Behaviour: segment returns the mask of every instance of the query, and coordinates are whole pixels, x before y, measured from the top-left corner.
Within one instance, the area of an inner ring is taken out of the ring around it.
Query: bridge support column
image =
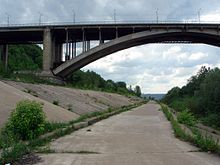
[[[90,41],[87,41],[86,44],[86,49],[87,51],[90,50]]]
[[[72,53],[74,59],[76,56],[76,41],[73,41],[72,46]]]
[[[66,48],[65,61],[69,60],[70,59],[70,55],[69,52],[70,54],[69,49],[69,36],[68,29],[66,29]]]
[[[63,49],[63,45],[61,44],[56,43],[55,46],[55,52],[54,63],[54,67],[58,67],[62,62],[62,57]]]
[[[1,60],[6,71],[8,67],[8,46],[6,43],[5,45],[1,45],[0,48]]]
[[[43,72],[47,72],[50,73],[50,70],[54,67],[51,65],[53,65],[52,61],[53,61],[54,46],[52,38],[51,30],[48,28],[44,30],[43,43]]]
[[[99,43],[100,45],[104,43],[104,40],[102,38],[102,33],[100,27],[99,29]]]

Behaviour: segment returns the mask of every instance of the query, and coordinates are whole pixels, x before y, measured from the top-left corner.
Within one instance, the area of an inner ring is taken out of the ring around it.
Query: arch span
[[[207,30],[201,29],[194,29],[190,30],[184,29],[177,29],[171,30],[167,29],[163,30],[159,30],[145,31],[131,34],[118,38],[112,40],[106,43],[100,45],[91,49],[90,50],[79,55],[77,57],[67,61],[58,67],[53,70],[53,72],[56,76],[65,77],[69,75],[72,72],[83,67],[88,64],[108,55],[116,52],[122,50],[136,46],[152,43],[164,43],[162,42],[170,43],[174,43],[178,42],[183,43],[202,43],[216,46],[220,47],[220,40],[219,31],[212,29]]]

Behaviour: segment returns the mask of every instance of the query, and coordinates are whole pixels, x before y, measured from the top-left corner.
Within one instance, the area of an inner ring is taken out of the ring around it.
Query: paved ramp
[[[46,101],[19,90],[1,81],[0,82],[0,128],[3,126],[8,119],[11,113],[15,108],[16,107],[16,103],[22,100],[27,100],[25,99],[34,100],[38,102],[43,103],[43,109],[46,115],[47,119],[48,120],[52,122],[65,122],[73,120],[79,117],[78,115],[65,109],[58,106],[52,104]]]
[[[41,160],[37,165],[49,165],[47,164],[56,165],[220,165],[220,158],[214,155],[202,152],[199,152],[198,148],[195,147],[174,137],[170,124],[166,119],[161,111],[158,111],[159,105],[154,102],[151,102],[147,104],[135,109],[136,110],[123,113],[97,123],[94,125],[78,131],[59,139],[51,143],[51,149],[55,149],[56,153],[38,155]],[[84,151],[84,154],[78,153]]]

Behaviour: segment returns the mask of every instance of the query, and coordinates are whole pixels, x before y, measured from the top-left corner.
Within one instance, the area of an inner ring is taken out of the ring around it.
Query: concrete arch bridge
[[[188,24],[178,23],[157,23],[152,24],[146,23],[130,24],[124,23],[118,24],[81,24],[59,25],[39,25],[0,27],[0,44],[2,48],[1,55],[1,59],[7,68],[7,62],[8,56],[7,50],[8,44],[21,44],[36,43],[43,44],[43,69],[42,74],[48,75],[52,74],[64,78],[74,71],[81,68],[90,63],[115,52],[132,47],[152,43],[187,43],[191,44],[198,43],[202,43],[216,46],[220,46],[220,24],[187,23]],[[90,48],[90,41],[97,41],[100,43],[95,48]],[[77,45],[81,42],[82,51],[77,56]],[[65,53],[65,58],[62,57]]]

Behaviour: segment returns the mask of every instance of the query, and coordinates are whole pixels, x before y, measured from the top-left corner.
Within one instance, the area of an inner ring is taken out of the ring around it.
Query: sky
[[[144,21],[155,22],[158,16],[158,21],[175,22],[204,22],[213,22],[220,23],[220,0],[130,0],[37,0],[0,0],[0,24],[15,24],[38,23],[41,21],[42,23],[65,22],[71,22],[75,19],[76,22],[88,22],[101,21],[110,22],[114,21],[114,16],[117,22],[142,22]],[[200,67],[204,65],[212,68],[216,67],[220,67],[220,48],[202,44],[149,44],[127,49],[110,55],[94,62],[83,68],[83,70],[93,70],[102,76],[106,79],[111,79],[115,81],[124,81],[129,85],[135,86],[138,85],[141,87],[143,93],[165,93],[173,87],[176,86],[182,87],[193,74],[196,74]]]

